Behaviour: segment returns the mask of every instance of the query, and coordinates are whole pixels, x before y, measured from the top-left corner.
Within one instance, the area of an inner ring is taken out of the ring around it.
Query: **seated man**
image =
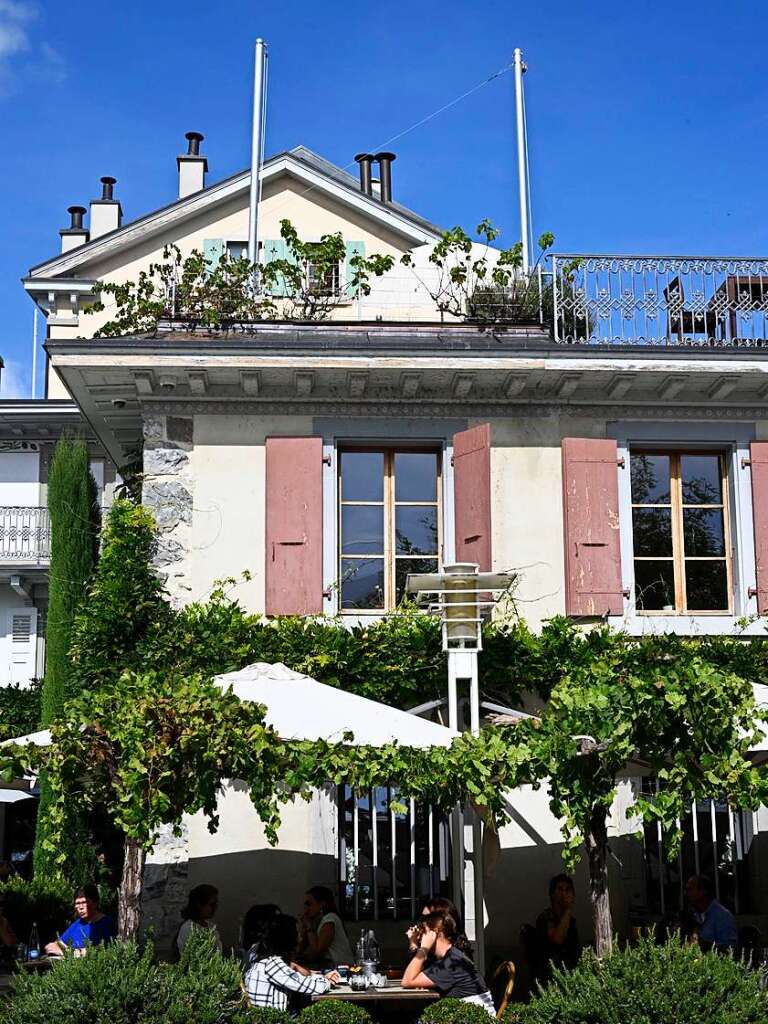
[[[732,913],[715,899],[715,890],[711,879],[704,875],[693,875],[686,884],[686,897],[697,924],[695,935],[703,949],[733,950],[737,944],[738,934],[736,921]]]
[[[96,945],[107,942],[116,937],[116,927],[114,921],[99,910],[99,897],[97,887],[92,884],[87,884],[76,890],[74,897],[75,920],[64,932],[57,941],[46,944],[45,951],[48,955],[59,956],[68,948],[74,949],[77,955],[83,955],[88,945]]]
[[[575,890],[572,878],[566,874],[559,874],[551,879],[549,886],[550,907],[543,911],[537,919],[536,926],[543,963],[543,974],[548,976],[550,972],[550,963],[562,968],[572,968],[577,964],[581,951],[578,931],[572,908],[575,901]]]

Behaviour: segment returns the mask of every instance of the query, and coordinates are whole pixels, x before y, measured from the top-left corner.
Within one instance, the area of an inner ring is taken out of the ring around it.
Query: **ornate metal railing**
[[[552,256],[552,312],[554,341],[575,344],[628,344],[768,347],[768,258],[635,256],[557,254]]]
[[[50,522],[48,509],[44,507],[0,506],[0,562],[18,561],[28,563],[46,563],[50,557]]]

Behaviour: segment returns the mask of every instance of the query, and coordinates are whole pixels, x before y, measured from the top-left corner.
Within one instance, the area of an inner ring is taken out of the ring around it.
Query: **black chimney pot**
[[[389,204],[392,200],[392,189],[391,166],[392,162],[396,159],[396,154],[389,152],[380,152],[376,154],[374,159],[378,161],[380,170],[380,179],[381,201]]]
[[[375,158],[371,153],[360,153],[354,156],[354,160],[359,164],[360,180],[360,189],[364,194],[372,196],[372,163]]]
[[[198,132],[190,131],[185,134],[185,137],[188,141],[188,150],[187,155],[192,156],[198,156],[200,152],[200,144],[204,139],[204,135]]]
[[[70,206],[67,211],[70,215],[71,219],[70,230],[83,230],[83,218],[86,212],[86,208],[81,206]]]
[[[110,176],[104,176],[100,179],[102,186],[102,192],[101,201],[113,201],[113,189],[117,179]]]

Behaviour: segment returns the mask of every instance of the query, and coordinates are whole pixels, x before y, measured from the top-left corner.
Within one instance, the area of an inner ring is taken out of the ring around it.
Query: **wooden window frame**
[[[336,566],[338,575],[339,613],[345,615],[377,615],[390,614],[396,610],[396,564],[398,560],[435,557],[439,571],[443,562],[442,452],[436,446],[378,445],[357,446],[348,444],[339,449],[337,464],[337,538]],[[382,559],[384,563],[384,603],[382,608],[344,608],[342,593],[342,561],[351,560]],[[438,533],[436,555],[397,555],[395,541],[395,513],[398,506],[435,507]],[[342,512],[345,505],[361,507],[376,507],[382,504],[384,512],[384,553],[369,553],[358,555],[343,554]],[[384,454],[383,498],[381,502],[344,500],[342,488],[342,463],[344,453],[366,453]],[[436,501],[412,501],[396,502],[395,497],[395,455],[412,453],[430,454],[436,456]]]
[[[648,616],[682,615],[691,616],[714,616],[733,615],[734,600],[733,585],[733,556],[731,531],[729,479],[727,453],[721,449],[677,448],[648,448],[644,446],[630,450],[630,473],[632,458],[643,456],[667,456],[670,460],[670,502],[651,503],[631,501],[633,560],[633,579],[635,575],[634,568],[638,561],[672,561],[674,576],[675,610],[671,612],[660,609],[636,609],[637,615]],[[689,609],[687,602],[685,565],[686,561],[712,561],[725,562],[728,608],[707,610]],[[686,556],[684,551],[683,512],[687,508],[700,508],[723,509],[724,556]],[[718,458],[720,469],[721,491],[721,502],[698,505],[683,501],[682,490],[682,460],[683,456],[709,456]],[[634,512],[635,508],[670,508],[672,539],[672,556],[636,556],[634,550]]]

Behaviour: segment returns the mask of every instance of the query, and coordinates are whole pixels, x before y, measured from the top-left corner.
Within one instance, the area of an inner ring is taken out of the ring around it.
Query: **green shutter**
[[[365,243],[362,241],[346,241],[345,246],[346,252],[344,286],[343,292],[348,297],[355,297],[349,284],[353,275],[353,271],[350,265],[350,260],[356,256],[365,257]]]
[[[291,252],[288,250],[287,243],[282,239],[275,240],[267,240],[263,243],[264,263],[268,263],[278,259],[295,262]],[[288,295],[289,291],[288,285],[283,276],[278,274],[275,284],[266,292],[274,297],[283,297]]]
[[[225,247],[225,240],[220,238],[218,239],[204,239],[203,246],[203,253],[207,266],[207,273],[215,270],[224,253]]]

